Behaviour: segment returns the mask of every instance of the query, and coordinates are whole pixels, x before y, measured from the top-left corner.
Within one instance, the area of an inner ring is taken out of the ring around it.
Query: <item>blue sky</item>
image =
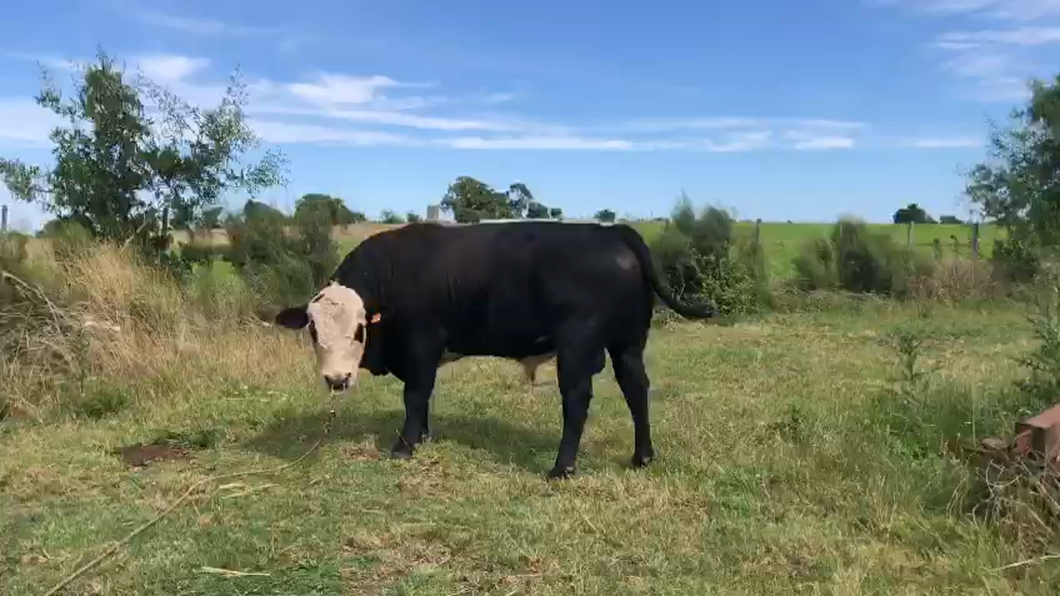
[[[376,214],[383,209],[424,211],[458,175],[471,175],[500,188],[521,180],[542,202],[581,217],[605,207],[630,215],[667,214],[682,189],[697,203],[725,206],[742,218],[824,222],[846,213],[884,222],[901,203],[918,202],[934,214],[966,214],[960,172],[983,158],[989,118],[1002,119],[1025,99],[1027,78],[1055,76],[1060,56],[1060,0],[746,0],[736,4],[661,0],[649,3],[594,0],[515,3],[479,0],[365,0],[288,2],[84,0],[80,2],[12,3],[0,25],[0,155],[46,164],[49,158],[48,132],[55,120],[31,100],[40,87],[36,61],[49,66],[60,81],[69,80],[69,60],[88,61],[98,45],[194,103],[214,105],[231,70],[239,65],[251,87],[250,118],[266,144],[280,146],[290,159],[290,186],[266,192],[261,199],[287,209],[306,191],[342,196],[352,208]],[[23,228],[42,221],[38,208],[13,203],[12,223]]]

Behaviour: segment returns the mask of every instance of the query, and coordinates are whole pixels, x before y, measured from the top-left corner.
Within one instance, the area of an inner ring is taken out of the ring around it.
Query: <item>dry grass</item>
[[[937,261],[931,276],[918,278],[911,281],[910,293],[914,299],[924,301],[940,301],[954,303],[959,303],[970,300],[987,300],[1003,296],[1005,287],[994,278],[990,264],[986,261],[960,257],[946,257]]]
[[[385,224],[372,222],[333,227],[332,236],[342,246],[348,250],[366,238],[379,232],[400,227],[405,224]],[[204,232],[198,232],[193,236],[186,231],[180,230],[171,233],[174,244],[185,244],[193,241],[218,246],[228,244],[228,237],[226,232],[222,227]],[[289,233],[292,228],[288,228]]]
[[[272,372],[302,365],[295,356],[301,344],[295,336],[275,334],[247,316],[245,304],[232,303],[211,309],[216,317],[207,317],[194,288],[184,289],[118,247],[101,244],[59,263],[47,252],[39,252],[34,262],[39,278],[22,292],[35,304],[47,307],[19,329],[19,354],[0,363],[15,406],[38,414],[42,408],[63,408],[64,402],[87,399],[94,383],[138,388],[128,393],[141,396],[144,388],[151,399],[176,387],[210,389],[220,380],[254,378],[266,381],[276,378]],[[263,371],[256,356],[258,349],[292,357],[280,367]]]
[[[629,414],[609,370],[598,376],[576,480],[545,483],[559,438],[561,416],[552,363],[545,367],[542,386],[528,391],[516,364],[492,359],[470,359],[445,366],[439,376],[433,427],[440,435],[406,463],[385,458],[401,419],[400,384],[393,378],[364,377],[359,390],[343,398],[332,436],[319,453],[287,474],[201,494],[70,588],[70,594],[811,594],[932,593],[1055,594],[1060,584],[1060,562],[1041,557],[1060,550],[1060,540],[1047,528],[1023,534],[955,505],[971,498],[960,466],[942,448],[950,437],[1005,433],[1020,410],[1010,387],[1019,370],[1010,359],[1030,347],[1023,314],[1013,309],[936,307],[927,315],[894,303],[866,303],[854,311],[774,315],[726,327],[674,323],[653,332],[647,358],[653,385],[652,424],[660,459],[646,471],[626,469],[633,442]],[[209,317],[192,290],[181,290],[111,249],[101,248],[62,266],[61,286],[48,289],[72,304],[67,311],[115,324],[121,332],[91,335],[86,383],[32,382],[22,364],[8,362],[1,377],[37,414],[0,423],[0,594],[37,594],[168,505],[190,484],[210,474],[270,466],[299,456],[318,436],[329,404],[312,369],[311,352],[301,337],[237,318],[238,303]],[[930,337],[923,359],[936,368],[908,404],[892,396],[895,357],[888,334],[912,324]],[[174,436],[193,456],[127,470],[112,448]],[[206,574],[204,568],[267,575]],[[67,406],[88,401],[106,406],[92,410]]]

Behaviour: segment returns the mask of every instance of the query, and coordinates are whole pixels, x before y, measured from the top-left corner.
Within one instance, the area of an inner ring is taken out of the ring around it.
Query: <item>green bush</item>
[[[733,221],[729,214],[719,209],[708,207],[697,216],[688,199],[683,196],[674,210],[671,223],[652,243],[652,253],[670,288],[684,301],[693,302],[708,300],[715,305],[719,313],[724,315],[754,312],[769,302],[769,289],[764,256],[760,245],[751,240],[740,243],[734,243]]]
[[[912,249],[898,245],[889,235],[871,233],[863,223],[850,220],[839,220],[828,239],[817,239],[806,244],[794,260],[794,265],[798,274],[797,285],[804,290],[840,289],[855,293],[869,293],[904,297],[908,295],[913,280],[933,274],[934,263],[929,256],[922,255]]]
[[[991,256],[991,263],[996,277],[1014,283],[1029,283],[1042,271],[1042,265],[1040,257],[1035,249],[1028,243],[1015,238],[995,239],[994,244],[994,250]]]
[[[242,216],[230,219],[227,228],[230,244],[228,258],[253,294],[257,296],[260,308],[271,308],[290,304],[304,300],[318,290],[333,272],[338,263],[338,248],[331,236],[331,218],[326,209],[306,208],[299,212],[293,220],[294,228],[290,233],[286,227],[288,220],[279,213],[260,209],[245,212]]]
[[[796,285],[803,290],[814,290],[835,289],[839,287],[835,248],[829,240],[820,238],[806,243],[800,250],[800,254],[794,259],[794,266],[797,272]]]

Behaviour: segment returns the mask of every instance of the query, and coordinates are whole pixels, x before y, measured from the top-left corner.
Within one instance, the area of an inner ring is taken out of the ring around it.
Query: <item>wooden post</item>
[[[160,235],[158,239],[158,257],[161,263],[162,256],[168,246],[169,216],[169,206],[163,207]]]
[[[907,248],[912,248],[914,243],[914,222],[910,221],[907,225]]]
[[[757,218],[755,222],[754,235],[754,243],[756,247],[760,245],[760,227],[762,222],[761,218]]]
[[[8,228],[8,205],[3,205],[0,209],[0,233],[6,233]]]
[[[979,258],[980,222],[973,222],[972,229],[972,233],[971,246],[972,250],[973,258],[977,259]]]

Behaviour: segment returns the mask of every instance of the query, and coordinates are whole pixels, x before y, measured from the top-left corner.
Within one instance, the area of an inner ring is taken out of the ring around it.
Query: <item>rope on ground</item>
[[[212,482],[253,475],[274,474],[287,470],[303,461],[320,447],[329,434],[337,413],[333,406],[323,428],[322,436],[306,452],[296,459],[278,467],[229,473],[207,477],[194,483],[183,493],[179,499],[155,517],[137,528],[118,542],[113,545],[96,558],[76,570],[47,592],[43,596],[52,596],[82,575],[114,554],[123,546],[128,543],[138,535],[152,527],[180,505],[199,487]]]

